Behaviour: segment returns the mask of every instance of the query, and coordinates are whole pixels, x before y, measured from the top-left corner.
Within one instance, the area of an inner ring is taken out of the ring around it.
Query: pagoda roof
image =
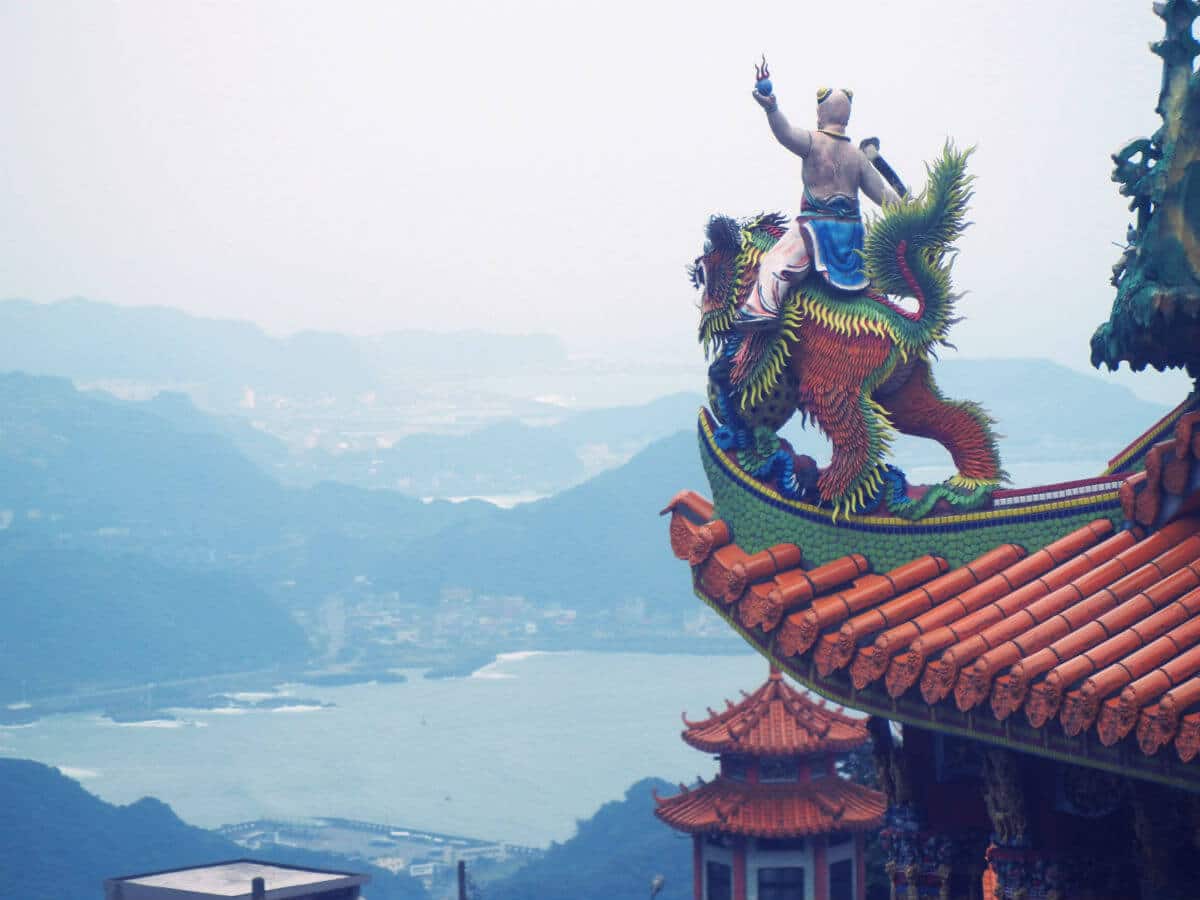
[[[655,797],[657,805],[655,813],[663,822],[678,830],[693,833],[718,832],[768,838],[797,837],[843,831],[863,831],[877,828],[882,824],[887,799],[882,793],[839,777],[831,775],[820,779],[793,784],[752,784],[718,776],[713,780],[690,789],[680,784],[681,793],[668,798]]]
[[[1200,411],[1182,410],[1173,417],[1165,439],[1142,443],[1143,471],[1030,490],[1052,499],[1031,506],[1018,496],[1010,507],[913,523],[852,517],[835,523],[753,484],[701,434],[706,467],[722,502],[721,512],[699,495],[685,491],[672,500],[671,547],[691,564],[695,591],[775,665],[815,692],[876,715],[1200,790],[1200,693]],[[794,543],[770,541],[792,531]]]
[[[700,750],[717,753],[738,752],[759,756],[807,755],[816,753],[848,751],[864,744],[869,738],[865,719],[848,716],[840,709],[827,708],[824,698],[817,703],[805,692],[797,690],[788,685],[777,669],[773,669],[767,681],[751,694],[743,693],[743,699],[735,704],[727,700],[727,709],[717,712],[709,709],[710,717],[693,723],[684,717],[683,741]]]

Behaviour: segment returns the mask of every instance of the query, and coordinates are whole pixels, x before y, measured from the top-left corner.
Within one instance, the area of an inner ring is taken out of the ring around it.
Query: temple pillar
[[[990,881],[995,900],[1025,900],[1028,894],[1028,852],[1029,846],[1027,809],[1017,756],[1010,750],[993,747],[985,750],[983,772],[984,778],[983,797],[992,826],[991,843],[987,852],[987,859],[994,876]]]
[[[865,850],[865,836],[860,832],[855,835],[855,896],[856,900],[866,900],[866,877]]]
[[[692,837],[693,843],[693,900],[704,900],[703,891],[704,874],[703,869],[703,836],[695,833]]]
[[[948,740],[927,730],[905,725],[902,743],[895,740],[888,722],[872,720],[871,727],[878,770],[890,802],[881,839],[886,859],[884,870],[888,878],[892,900],[980,900],[984,850],[986,846],[987,814],[979,794],[979,757],[962,741],[951,745]]]
[[[1065,899],[1064,869],[1062,861],[1037,843],[1030,823],[1029,788],[1023,770],[1026,758],[1008,749],[992,747],[984,751],[984,784],[983,797],[992,826],[991,843],[986,853],[991,877],[987,881],[992,895],[984,900],[1024,900],[1031,897],[1059,900]]]
[[[747,900],[747,870],[746,861],[747,839],[738,837],[733,840],[732,853],[732,876],[733,900]]]
[[[813,841],[813,891],[814,900],[828,900],[829,894],[829,872],[827,854],[827,843],[825,837],[816,837]]]

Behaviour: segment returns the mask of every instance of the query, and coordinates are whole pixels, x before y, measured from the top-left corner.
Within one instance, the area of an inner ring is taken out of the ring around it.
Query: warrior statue
[[[740,329],[776,326],[786,293],[814,269],[831,287],[856,293],[869,287],[862,268],[863,226],[859,210],[859,190],[878,205],[898,203],[901,198],[872,163],[865,150],[855,146],[845,132],[850,118],[853,94],[850,90],[823,88],[817,91],[817,129],[810,131],[794,127],[779,109],[777,97],[770,93],[770,85],[761,78],[752,96],[766,112],[769,125],[778,142],[802,159],[803,196],[799,216],[792,220],[783,236],[762,259],[757,282],[738,312],[737,324]]]
[[[707,225],[704,249],[691,268],[692,281],[700,291],[700,338],[710,355],[709,388],[716,442],[753,478],[773,484],[784,497],[831,506],[836,514],[878,512],[913,519],[935,511],[960,512],[982,507],[1004,477],[988,415],[976,404],[942,397],[930,369],[936,345],[946,343],[956,300],[951,278],[955,242],[965,228],[971,181],[965,169],[970,152],[948,146],[929,168],[926,188],[913,199],[870,140],[854,146],[845,134],[852,100],[849,90],[819,90],[815,132],[794,128],[779,110],[763,61],[754,93],[777,140],[803,159],[804,192],[799,217],[767,212],[744,220],[714,215]],[[902,471],[886,462],[894,431],[938,440],[949,451],[958,472],[944,483],[927,488],[908,486]],[[795,455],[777,433],[794,412],[820,428],[832,443],[831,463],[822,471],[811,458]],[[865,230],[859,211],[859,191],[883,208],[880,216]]]

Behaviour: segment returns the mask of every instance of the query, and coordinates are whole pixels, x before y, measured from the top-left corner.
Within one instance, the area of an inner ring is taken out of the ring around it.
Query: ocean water
[[[681,711],[696,719],[765,680],[767,665],[758,655],[701,656],[567,652],[506,655],[467,678],[427,681],[414,672],[404,684],[368,684],[331,688],[303,685],[281,685],[280,694],[332,702],[333,708],[287,703],[273,710],[177,710],[174,719],[118,724],[91,713],[54,716],[27,726],[0,728],[0,755],[30,758],[55,766],[107,801],[124,805],[148,794],[169,803],[185,821],[206,827],[263,817],[337,816],[534,845],[568,839],[577,820],[588,817],[639,778],[656,775],[678,783],[714,773],[713,759],[681,742]]]

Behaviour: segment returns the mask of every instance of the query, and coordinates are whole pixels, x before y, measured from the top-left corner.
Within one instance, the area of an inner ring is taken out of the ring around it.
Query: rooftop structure
[[[708,718],[693,722],[684,717],[685,728],[681,739],[698,750],[719,753],[743,753],[758,756],[789,756],[844,752],[862,746],[868,739],[865,723],[861,718],[852,718],[839,709],[829,709],[824,702],[816,703],[806,694],[789,686],[777,669],[772,669],[767,682],[735,704],[729,701],[725,710],[717,713],[710,709]]]
[[[893,897],[1082,898],[1191,898],[1200,872],[1200,382],[1177,408],[1130,443],[1103,471],[1063,483],[1008,488],[991,417],[975,403],[944,398],[933,376],[934,351],[956,319],[955,243],[965,227],[971,193],[968,156],[949,145],[929,167],[926,189],[902,203],[886,203],[865,230],[855,203],[838,210],[811,201],[808,167],[800,215],[713,216],[691,275],[700,295],[700,337],[709,353],[708,406],[700,415],[698,440],[712,500],[685,489],[668,504],[672,552],[689,565],[694,592],[773,665],[816,694],[869,713],[878,775],[889,800],[882,836]],[[1162,59],[1161,128],[1114,153],[1114,180],[1130,200],[1131,222],[1111,282],[1117,291],[1110,318],[1092,338],[1093,364],[1178,367],[1200,376],[1196,311],[1200,306],[1200,86],[1197,0],[1165,0],[1152,6],[1166,32],[1150,49]],[[941,442],[958,471],[941,485],[911,485],[890,452],[896,431]],[[870,285],[860,293],[824,283],[807,265],[832,247],[845,249]],[[828,465],[796,451],[778,431],[797,412],[830,439]],[[783,146],[804,157],[817,139],[787,123],[769,87],[754,94]],[[740,827],[737,804],[704,785],[669,802],[680,816],[687,798],[704,791],[719,823]],[[750,716],[728,712],[727,741],[759,740]],[[899,742],[887,720],[903,725]]]
[[[206,900],[210,898],[247,898],[251,900],[353,900],[358,897],[360,887],[369,881],[369,876],[339,871],[311,869],[248,859],[239,859],[198,866],[107,879],[104,883],[106,900]]]
[[[711,503],[688,491],[670,503],[674,553],[692,564],[696,591],[774,662],[827,696],[879,714],[1050,755],[1200,788],[1200,772],[1188,764],[1200,753],[1200,710],[1189,710],[1200,698],[1200,492],[1189,486],[1200,480],[1200,413],[1180,409],[1166,438],[1144,448],[1144,470],[1131,476],[1052,486],[1050,500],[939,520],[885,525],[889,567],[874,564],[875,552],[837,552],[873,543],[855,533],[864,524],[852,519],[839,527],[823,556],[802,551],[799,543],[770,541],[780,531],[747,527],[753,505],[725,504],[732,516],[715,517]],[[713,480],[736,476],[726,456],[705,441]],[[911,556],[895,547],[909,543],[934,550]],[[781,501],[774,510],[799,516],[802,511]],[[734,534],[751,536],[745,547],[733,540]],[[993,544],[993,532],[1008,539]]]
[[[700,750],[719,753],[720,771],[716,778],[692,788],[681,785],[679,795],[657,799],[656,816],[674,829],[693,835],[695,896],[739,900],[758,895],[766,886],[772,897],[811,896],[848,900],[865,897],[862,832],[880,828],[886,804],[884,794],[840,777],[836,768],[837,755],[863,746],[869,739],[865,721],[827,707],[788,685],[778,670],[772,670],[767,682],[721,712],[710,710],[707,719],[693,722],[685,718],[684,742]]]

